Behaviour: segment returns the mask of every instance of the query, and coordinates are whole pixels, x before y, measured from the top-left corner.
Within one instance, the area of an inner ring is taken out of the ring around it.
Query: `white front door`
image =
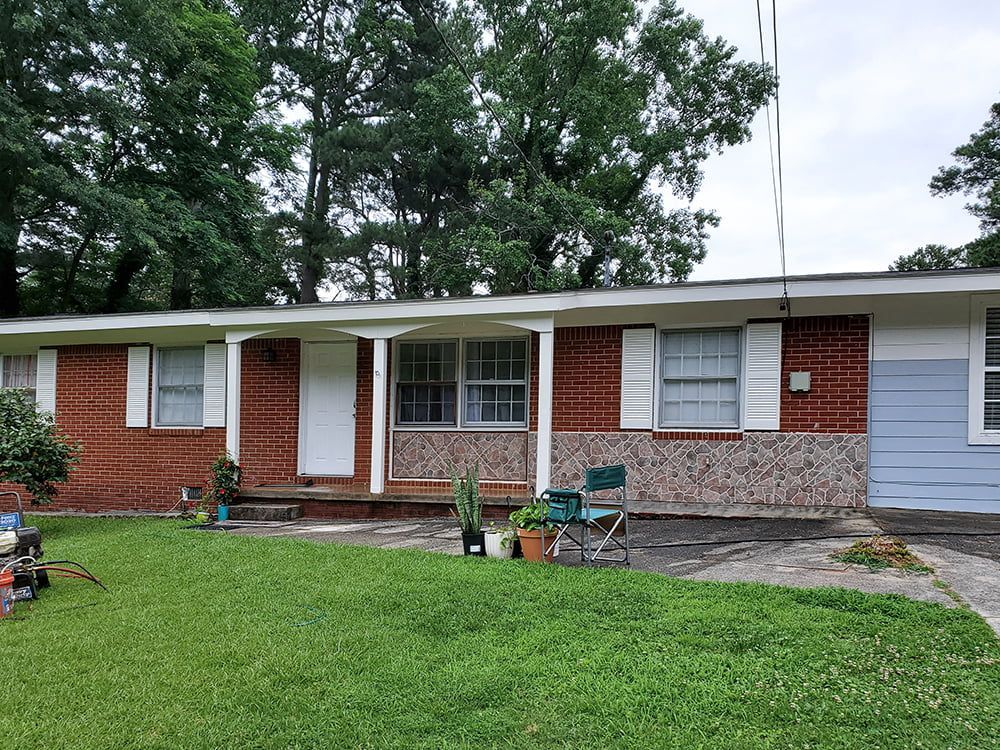
[[[307,475],[352,476],[354,472],[356,377],[356,341],[331,343],[303,343],[303,371],[300,404],[302,473]]]

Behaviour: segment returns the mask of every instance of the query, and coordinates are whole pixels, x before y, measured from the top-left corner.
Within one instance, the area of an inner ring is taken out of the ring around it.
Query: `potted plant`
[[[450,469],[453,493],[459,524],[462,534],[464,552],[466,555],[485,556],[485,536],[482,530],[482,503],[479,494],[478,465],[471,467],[467,467],[464,477],[459,474],[457,468],[453,465]]]
[[[211,468],[212,476],[209,483],[207,494],[204,500],[209,503],[214,502],[216,506],[217,521],[222,522],[227,521],[229,516],[229,505],[238,498],[241,476],[241,468],[227,453],[223,453],[213,464]]]
[[[506,524],[500,525],[491,520],[485,532],[485,550],[487,558],[508,559],[512,557],[516,534],[513,526]]]
[[[534,499],[532,503],[515,511],[510,514],[510,521],[515,527],[525,560],[539,562],[543,560],[542,537],[542,519],[547,512],[547,506],[542,502]],[[556,525],[548,523],[544,525],[545,547],[550,546],[555,539],[558,529]],[[553,562],[554,549],[544,556],[545,562]]]

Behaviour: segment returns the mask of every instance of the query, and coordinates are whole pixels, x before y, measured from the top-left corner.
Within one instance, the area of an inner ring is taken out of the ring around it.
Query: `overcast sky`
[[[926,187],[931,177],[987,118],[989,105],[1000,99],[1000,3],[995,0],[838,0],[777,0],[785,197],[785,231],[788,274],[883,270],[900,254],[927,243],[961,244],[977,236],[977,223],[964,210],[962,197],[933,198]],[[695,270],[692,279],[724,279],[780,273],[769,168],[766,124],[763,110],[754,123],[754,140],[708,160],[704,185],[694,205],[717,210],[723,222],[710,239],[707,260]],[[709,35],[720,35],[739,48],[742,58],[759,59],[755,0],[679,0],[684,9],[704,20]],[[770,58],[770,0],[761,0],[765,21],[765,44]]]

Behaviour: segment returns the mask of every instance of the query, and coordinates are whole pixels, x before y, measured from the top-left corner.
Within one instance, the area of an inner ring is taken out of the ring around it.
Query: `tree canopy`
[[[599,285],[606,236],[612,236],[613,278],[616,285],[685,279],[705,254],[709,233],[720,217],[696,203],[704,162],[711,154],[748,139],[750,119],[774,91],[770,69],[737,59],[736,50],[668,0],[649,8],[633,0],[307,0],[4,0],[0,19],[0,315],[220,306],[282,301],[309,302],[334,294],[352,298],[420,297]]]
[[[989,118],[980,130],[972,134],[969,141],[953,150],[954,164],[941,167],[929,184],[932,195],[939,196],[960,194],[970,198],[965,208],[979,220],[980,236],[962,246],[951,248],[937,244],[928,245],[897,259],[890,268],[901,271],[967,267],[983,267],[1000,266],[1000,102],[992,105]]]

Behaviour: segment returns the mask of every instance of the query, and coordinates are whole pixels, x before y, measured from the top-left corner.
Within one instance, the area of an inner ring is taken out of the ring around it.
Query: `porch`
[[[552,449],[553,316],[495,316],[409,322],[388,320],[333,327],[327,323],[262,329],[229,327],[226,336],[226,449],[244,467],[244,501],[299,502],[309,516],[356,517],[359,513],[437,515],[447,512],[450,495],[450,466],[480,465],[482,490],[491,506],[518,505],[537,486],[548,487]],[[472,384],[470,358],[482,369],[484,384]],[[439,350],[448,350],[452,364],[435,366]],[[485,374],[487,355],[495,372]]]

